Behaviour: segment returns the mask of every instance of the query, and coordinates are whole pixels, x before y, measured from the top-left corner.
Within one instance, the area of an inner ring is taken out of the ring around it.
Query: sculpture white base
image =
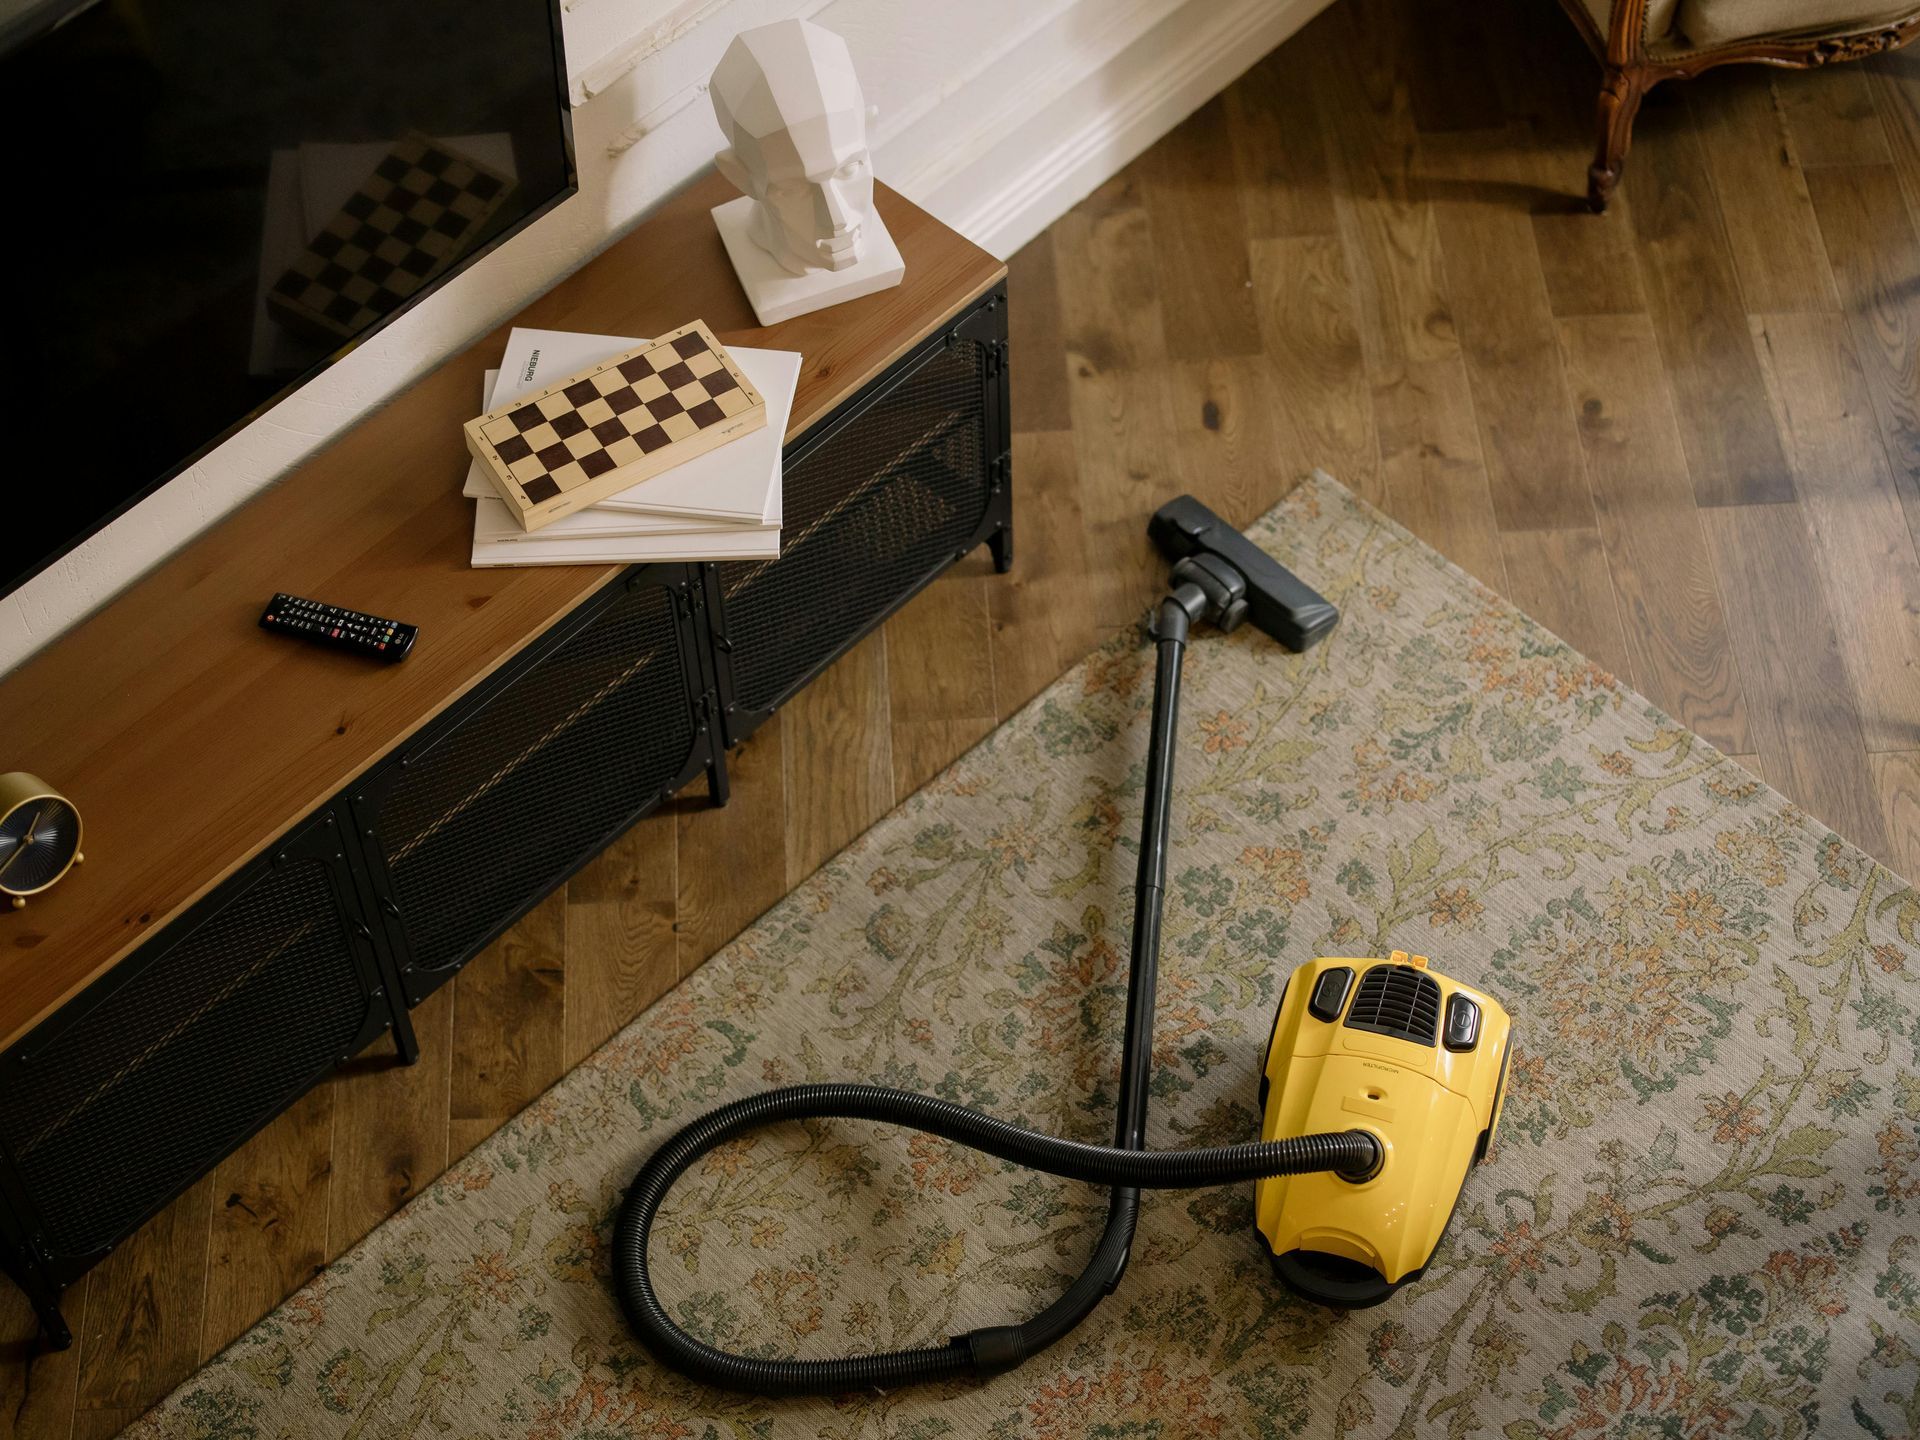
[[[790,273],[749,236],[749,225],[755,201],[747,195],[714,208],[711,213],[737,275],[761,325],[768,325],[898,285],[904,277],[904,262],[876,208],[863,223],[864,257],[854,266],[840,271],[819,269],[797,276]]]

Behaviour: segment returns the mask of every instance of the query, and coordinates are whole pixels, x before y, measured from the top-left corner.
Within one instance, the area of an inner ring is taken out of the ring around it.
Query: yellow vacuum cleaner
[[[1114,1142],[1091,1145],[1034,1132],[935,1096],[866,1084],[803,1084],[766,1091],[718,1108],[673,1134],[641,1167],[628,1189],[614,1229],[613,1276],[623,1311],[656,1359],[702,1382],[755,1394],[830,1394],[1001,1373],[1064,1337],[1121,1283],[1138,1221],[1140,1190],[1255,1182],[1257,1227],[1282,1282],[1305,1298],[1342,1309],[1376,1304],[1425,1271],[1473,1165],[1484,1158],[1497,1121],[1510,1040],[1509,1016],[1494,998],[1430,970],[1425,958],[1395,951],[1388,959],[1316,959],[1295,969],[1283,990],[1260,1081],[1261,1140],[1185,1152],[1143,1149],[1182,660],[1192,625],[1205,620],[1228,632],[1247,621],[1295,651],[1323,640],[1339,621],[1334,607],[1192,497],[1183,495],[1154,514],[1149,533],[1174,562],[1169,591],[1148,622],[1157,657]],[[1043,1172],[1110,1187],[1107,1223],[1084,1269],[1056,1301],[1023,1323],[976,1329],[939,1345],[822,1360],[765,1358],[719,1351],[678,1326],[653,1288],[648,1256],[650,1230],[672,1183],[701,1157],[749,1129],[818,1116],[878,1120],[913,1127]]]
[[[1498,1120],[1510,1040],[1510,1017],[1493,997],[1430,970],[1426,957],[1395,950],[1388,959],[1317,959],[1296,969],[1281,998],[1260,1081],[1263,1140],[1352,1125],[1365,1129],[1380,1145],[1379,1165],[1366,1177],[1306,1174],[1255,1181],[1256,1224],[1284,1284],[1305,1297],[1340,1309],[1375,1305],[1423,1273],[1447,1228],[1471,1166],[1483,1160]]]

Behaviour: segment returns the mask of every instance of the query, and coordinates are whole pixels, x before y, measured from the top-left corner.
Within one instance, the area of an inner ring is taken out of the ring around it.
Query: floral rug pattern
[[[1250,1186],[1148,1196],[1127,1279],[1081,1330],[1022,1369],[983,1385],[781,1404],[705,1391],[662,1371],[630,1340],[605,1280],[611,1212],[640,1159],[668,1132],[716,1102],[796,1079],[867,1079],[926,1090],[1088,1140],[1110,1133],[1152,661],[1137,634],[1110,643],[827,866],[581,1067],[133,1427],[140,1440],[466,1437],[907,1440],[1162,1436],[1883,1437],[1920,1434],[1920,895],[1334,483],[1317,476],[1253,528],[1255,538],[1338,602],[1345,620],[1327,644],[1295,657],[1252,630],[1199,636],[1188,659],[1149,1140],[1162,1147],[1227,1143],[1256,1134],[1256,1074],[1282,980],[1306,958],[1410,950],[1504,999],[1517,1023],[1509,1102],[1490,1163],[1476,1170],[1428,1277],[1375,1310],[1339,1316],[1294,1301],[1275,1284],[1251,1224]],[[1039,1310],[1077,1269],[1106,1213],[1102,1193],[872,1124],[821,1124],[769,1132],[712,1155],[678,1187],[653,1241],[661,1289],[686,1325],[736,1350],[811,1355],[915,1344]]]

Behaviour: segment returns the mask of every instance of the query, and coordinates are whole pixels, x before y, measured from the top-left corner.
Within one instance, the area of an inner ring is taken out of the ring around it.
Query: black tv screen
[[[0,0],[0,108],[6,133],[5,232],[7,465],[14,502],[0,528],[0,594],[15,588],[575,188],[557,0],[69,0],[27,5]]]

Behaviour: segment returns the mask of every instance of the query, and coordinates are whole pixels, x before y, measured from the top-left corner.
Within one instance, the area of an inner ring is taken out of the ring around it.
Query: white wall
[[[582,190],[0,604],[0,672],[10,669],[160,560],[439,362],[585,262],[708,164],[718,139],[704,80],[734,32],[787,15],[808,16],[846,36],[879,116],[874,137],[878,176],[996,254],[1008,255],[1326,5],[1326,0],[562,0]]]

